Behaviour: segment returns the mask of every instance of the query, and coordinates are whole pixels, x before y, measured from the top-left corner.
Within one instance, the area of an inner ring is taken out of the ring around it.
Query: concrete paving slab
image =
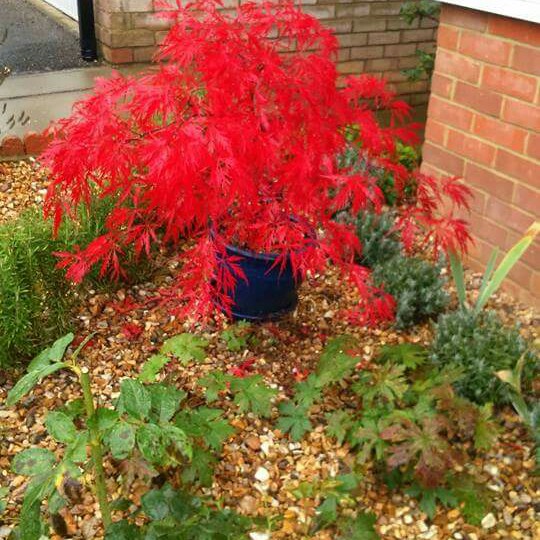
[[[96,77],[106,77],[111,75],[113,67],[105,66],[90,68],[31,74],[17,74],[9,76],[0,87],[0,137],[9,134],[17,135],[21,137],[29,131],[42,132],[52,121],[69,115],[74,103],[86,95],[93,88]],[[147,69],[148,65],[131,65],[118,70],[125,74],[135,74]],[[13,116],[17,118],[24,118],[23,122],[16,122],[14,126],[8,129],[5,123]]]

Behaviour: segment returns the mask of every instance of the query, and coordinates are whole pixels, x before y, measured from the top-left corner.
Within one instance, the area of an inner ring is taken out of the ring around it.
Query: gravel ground
[[[300,482],[327,478],[336,474],[340,464],[350,462],[352,457],[348,450],[325,437],[322,426],[323,410],[314,409],[312,418],[315,429],[300,443],[292,443],[275,428],[276,411],[273,418],[261,420],[251,415],[238,415],[228,400],[219,403],[238,432],[226,442],[216,471],[214,484],[206,493],[251,516],[284,516],[271,539],[306,539],[317,501],[309,498],[298,500],[291,493]],[[540,490],[533,472],[532,444],[516,415],[508,408],[499,417],[504,429],[496,445],[465,466],[466,471],[486,486],[493,496],[493,511],[485,517],[483,528],[465,524],[458,509],[440,509],[431,522],[410,497],[390,491],[378,482],[368,466],[357,501],[357,508],[372,511],[377,515],[377,529],[382,539],[480,540],[511,539],[535,540],[540,537],[539,513]],[[260,325],[255,328],[257,343],[247,354],[254,359],[253,372],[262,374],[267,383],[279,389],[279,399],[287,395],[295,381],[294,373],[312,369],[327,338],[345,332],[355,335],[361,342],[365,359],[370,360],[382,344],[406,341],[428,343],[431,336],[429,325],[418,326],[410,333],[379,329],[370,330],[348,327],[336,314],[353,301],[338,277],[331,272],[324,276],[316,276],[301,286],[299,309],[288,318],[275,324]],[[121,378],[137,375],[141,365],[167,337],[185,331],[185,327],[164,308],[150,305],[132,310],[130,300],[140,301],[151,295],[174,272],[165,259],[158,263],[159,270],[150,282],[128,289],[106,292],[89,291],[75,315],[77,334],[83,337],[94,330],[97,336],[80,357],[81,364],[88,366],[93,378],[94,390],[101,403],[108,403],[116,396]],[[70,375],[60,372],[50,377],[15,409],[0,408],[0,484],[9,486],[11,490],[7,512],[0,530],[0,539],[7,535],[19,512],[26,479],[10,472],[9,462],[20,450],[37,444],[56,450],[55,443],[46,435],[43,421],[48,411],[80,395]],[[178,381],[192,396],[202,393],[195,380],[214,369],[225,371],[245,360],[245,355],[228,351],[219,336],[220,330],[215,323],[197,327],[196,332],[209,340],[208,356],[204,363],[177,368]],[[97,506],[92,496],[85,492],[83,499],[63,512],[70,538],[102,538],[97,522]],[[506,295],[498,295],[492,305],[509,322],[521,320],[523,333],[530,337],[537,337],[538,320],[532,310],[515,305]],[[44,183],[27,164],[9,165],[10,174],[26,176],[21,188],[9,192],[22,202],[13,206],[20,209],[38,197]],[[110,493],[120,493],[119,469],[107,463]],[[0,374],[0,404],[16,379],[15,373]],[[129,491],[136,502],[146,488],[136,480]],[[328,408],[340,403],[340,395],[335,391],[321,407]],[[138,325],[143,331],[137,337],[126,335],[126,324]],[[312,538],[331,540],[336,535],[322,531]],[[479,286],[479,276],[470,276],[471,291]]]

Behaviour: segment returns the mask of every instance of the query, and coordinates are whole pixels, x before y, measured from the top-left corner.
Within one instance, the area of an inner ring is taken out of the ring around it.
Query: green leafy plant
[[[505,384],[510,388],[510,401],[523,422],[529,430],[535,443],[536,451],[536,458],[537,466],[540,466],[540,403],[537,399],[531,403],[524,393],[522,385],[522,380],[524,376],[524,370],[526,362],[531,360],[531,355],[523,354],[512,369],[502,370],[496,372],[496,376]]]
[[[249,518],[243,517],[230,510],[219,508],[214,508],[203,499],[194,496],[186,492],[175,490],[167,484],[160,489],[149,491],[141,498],[141,510],[149,522],[142,526],[135,525],[134,520],[127,519],[114,523],[107,532],[106,540],[127,540],[176,539],[180,538],[188,540],[246,540],[248,531],[253,525]]]
[[[398,255],[402,252],[402,246],[399,239],[399,236],[395,230],[395,215],[391,212],[385,212],[378,214],[368,211],[363,211],[358,214],[356,218],[356,233],[360,240],[362,245],[361,261],[367,266],[373,268]]]
[[[312,405],[321,398],[324,388],[339,382],[353,371],[359,360],[351,353],[357,345],[356,340],[350,336],[345,335],[330,340],[322,353],[315,372],[309,375],[307,379],[295,384],[295,393],[292,399],[279,404],[280,416],[276,427],[285,433],[290,433],[292,439],[298,442],[311,428],[311,423],[309,419],[309,412]]]
[[[13,221],[0,225],[0,367],[5,367],[31,358],[71,327],[70,312],[74,301],[76,289],[66,281],[61,270],[57,269],[58,260],[54,253],[85,244],[104,230],[106,217],[111,207],[110,199],[94,200],[88,208],[81,207],[72,218],[65,221],[59,229],[57,237],[53,238],[51,221],[44,221],[38,210],[28,211]],[[148,262],[137,262],[132,252],[126,267],[129,279],[146,276],[150,267]],[[99,273],[95,271],[88,276],[93,285],[100,284]]]
[[[396,302],[396,327],[405,328],[441,313],[447,306],[449,299],[444,287],[446,283],[441,274],[442,261],[435,265],[419,257],[397,255],[392,258],[373,268],[373,281],[380,285],[384,284],[385,290],[393,296]]]
[[[246,321],[240,321],[235,324],[230,326],[221,333],[221,337],[225,343],[229,351],[235,352],[243,350],[247,348],[249,343],[253,340],[251,324]]]
[[[408,180],[402,188],[398,189],[396,183],[396,173],[383,167],[374,171],[374,175],[377,179],[377,186],[381,189],[384,196],[385,203],[390,207],[394,207],[414,197],[416,189],[416,184],[412,179]],[[399,142],[396,144],[397,162],[410,172],[419,167],[420,163],[419,155],[414,147]]]
[[[430,357],[433,363],[440,366],[452,366],[461,368],[462,375],[454,384],[459,394],[477,403],[492,402],[496,404],[509,403],[512,390],[495,376],[496,371],[512,369],[523,354],[527,354],[527,343],[520,335],[518,328],[506,327],[495,312],[489,311],[475,312],[469,309],[460,309],[440,316],[435,327],[435,336],[430,348]],[[523,377],[526,384],[530,384],[534,373],[532,362],[530,368],[526,370]]]
[[[348,518],[340,515],[340,506],[346,505],[353,508],[357,504],[354,499],[354,492],[358,490],[362,478],[360,474],[348,473],[314,482],[303,482],[293,491],[293,495],[299,499],[304,498],[314,498],[320,501],[316,511],[316,516],[310,528],[310,535],[322,529],[335,525],[342,531],[359,533],[363,532],[368,536],[350,536],[354,538],[377,539],[374,527],[375,523],[375,516],[364,512],[358,512],[355,518]]]
[[[244,413],[249,412],[261,417],[269,417],[271,414],[272,403],[278,391],[269,387],[265,384],[261,375],[254,375],[241,377],[221,372],[214,372],[198,380],[199,384],[206,388],[205,393],[208,402],[216,401],[221,393],[231,393],[233,397],[233,402],[238,408],[239,412]]]
[[[456,440],[471,443],[474,449],[485,449],[491,446],[498,431],[492,419],[490,406],[479,407],[455,394],[452,385],[462,374],[453,368],[437,369],[428,364],[428,352],[414,343],[383,347],[375,363],[356,374],[357,381],[349,386],[359,398],[359,405],[351,409],[337,410],[327,414],[327,433],[341,444],[345,442],[356,452],[357,464],[362,465],[372,459],[383,472],[398,471],[402,484],[408,485],[423,501],[426,513],[430,512],[438,500],[449,505],[457,496],[448,494],[452,479],[452,470],[466,458],[462,451],[456,451]]]
[[[508,274],[530,246],[532,245],[540,231],[540,223],[538,221],[531,225],[525,234],[507,253],[495,269],[495,265],[499,254],[498,248],[494,249],[487,264],[486,268],[476,302],[471,308],[474,314],[478,314],[482,311],[491,297],[500,287]],[[467,303],[466,295],[464,271],[462,262],[459,256],[454,252],[449,252],[450,266],[455,284],[459,302],[461,308],[464,309],[469,307]]]
[[[206,358],[206,354],[205,350],[208,345],[207,341],[191,333],[184,333],[174,336],[165,341],[157,354],[152,355],[144,364],[139,375],[139,379],[143,382],[154,382],[162,369],[174,359],[179,360],[181,364],[185,365],[191,361],[202,362]]]
[[[441,315],[435,327],[435,337],[431,349],[431,358],[436,364],[461,366],[463,373],[462,378],[456,382],[456,387],[461,394],[478,403],[492,402],[497,404],[508,403],[513,396],[511,388],[496,377],[495,372],[512,370],[524,354],[530,356],[532,360],[538,358],[531,351],[527,352],[527,344],[520,335],[517,327],[511,328],[505,327],[496,312],[485,311],[485,307],[491,297],[499,288],[508,274],[534,241],[540,230],[540,222],[535,222],[526,233],[508,252],[496,267],[499,251],[495,248],[488,262],[476,300],[471,306],[467,300],[464,270],[461,259],[453,252],[449,253],[450,266],[458,297],[459,309],[450,313]],[[529,384],[537,370],[536,362],[530,362],[527,369],[523,371],[523,384]]]
[[[440,8],[440,3],[434,0],[408,0],[402,4],[400,11],[401,17],[411,26],[417,19],[421,22],[424,19],[429,19],[438,23]],[[435,53],[421,50],[417,50],[416,53],[418,57],[418,64],[414,67],[402,72],[412,81],[417,81],[424,77],[431,78],[434,69]]]
[[[77,376],[84,398],[70,403],[60,410],[49,412],[44,423],[51,437],[66,447],[60,460],[48,449],[32,448],[19,453],[13,460],[12,467],[17,474],[31,476],[20,514],[20,534],[22,540],[34,540],[47,530],[40,517],[40,508],[43,500],[47,500],[49,513],[53,516],[67,503],[59,487],[87,472],[93,473],[95,494],[99,504],[105,530],[112,526],[111,506],[106,487],[104,461],[107,454],[116,460],[136,459],[145,461],[149,470],[165,470],[170,467],[183,468],[182,478],[186,481],[202,480],[207,485],[214,457],[212,451],[218,451],[223,441],[233,433],[233,428],[221,418],[222,410],[204,408],[190,409],[184,406],[186,393],[169,384],[155,383],[146,385],[135,379],[124,379],[120,386],[120,395],[113,408],[97,406],[92,392],[88,368],[77,365],[77,357],[92,336],[83,341],[73,353],[66,358],[66,351],[74,339],[73,334],[68,334],[38,355],[28,366],[27,374],[21,378],[8,394],[7,405],[14,405],[45,377],[63,369],[69,370]],[[166,352],[192,357],[201,356],[200,343],[184,338],[180,340],[172,338],[163,346]]]

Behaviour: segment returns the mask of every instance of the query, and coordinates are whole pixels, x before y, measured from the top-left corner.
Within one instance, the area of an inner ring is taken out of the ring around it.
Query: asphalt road
[[[59,70],[89,65],[80,58],[78,38],[78,33],[73,30],[73,22],[69,25],[65,25],[50,15],[50,11],[39,9],[38,4],[45,4],[43,0],[0,0],[0,41],[5,35],[5,40],[0,45],[0,66],[8,66],[13,73]],[[65,16],[61,15],[60,20]]]

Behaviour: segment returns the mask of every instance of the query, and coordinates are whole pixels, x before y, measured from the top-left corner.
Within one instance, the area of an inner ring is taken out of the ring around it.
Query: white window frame
[[[540,0],[443,0],[444,3],[455,5],[478,10],[536,23],[540,23]]]

